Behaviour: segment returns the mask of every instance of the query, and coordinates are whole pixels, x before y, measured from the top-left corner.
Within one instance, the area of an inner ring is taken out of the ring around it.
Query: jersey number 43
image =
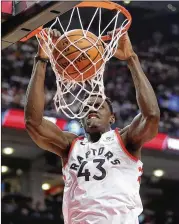
[[[94,175],[92,178],[96,180],[101,180],[105,178],[106,176],[106,171],[103,166],[104,162],[105,164],[105,159],[95,159],[94,158],[93,163],[96,164],[96,168],[101,172],[101,175],[97,176],[98,175]],[[78,172],[77,177],[85,177],[85,181],[89,181],[89,176],[90,178],[91,174],[89,170],[90,169],[85,169],[85,165],[89,162],[85,161],[83,162],[82,162],[81,166]]]

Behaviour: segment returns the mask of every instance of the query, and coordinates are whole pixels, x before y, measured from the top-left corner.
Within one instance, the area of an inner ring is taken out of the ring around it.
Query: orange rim
[[[36,29],[26,36],[19,41],[21,42],[25,42],[36,35],[37,34],[42,31],[43,27],[42,25],[41,27],[40,27]]]
[[[111,10],[116,10],[121,11],[123,15],[125,15],[128,20],[129,21],[124,30],[124,32],[128,30],[130,27],[132,22],[132,18],[130,13],[122,6],[116,3],[115,3],[108,1],[94,1],[88,2],[84,1],[75,6],[75,8],[80,7],[80,8],[85,7],[90,7],[103,8]],[[25,37],[20,40],[22,42],[24,42],[36,35],[43,29],[43,26],[40,27],[33,31]],[[106,35],[101,37],[103,41],[106,41],[111,40],[111,36],[110,35]],[[120,28],[116,29],[116,32],[119,32],[120,30]]]
[[[126,9],[122,6],[116,3],[115,3],[108,1],[98,1],[92,2],[94,1],[88,2],[85,1],[80,3],[74,7],[90,7],[103,8],[111,10],[116,10],[120,11],[125,15],[129,22],[126,26],[124,30],[124,32],[128,30],[130,28],[132,21],[132,19],[131,15],[127,9]],[[106,35],[101,37],[103,41],[106,41],[111,40],[111,36],[110,35]],[[119,32],[120,30],[120,28],[116,29],[116,32]]]

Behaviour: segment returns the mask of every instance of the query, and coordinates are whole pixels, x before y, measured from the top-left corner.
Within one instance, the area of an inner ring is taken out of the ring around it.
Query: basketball
[[[103,54],[104,50],[102,43],[97,37],[97,36],[92,33],[88,31],[83,31],[79,29],[69,31],[66,35],[62,35],[56,44],[56,46],[53,52],[53,56],[57,63],[56,63],[55,67],[59,73],[64,75],[64,79],[65,78],[69,80],[74,80],[78,82],[88,80],[95,76],[96,73],[103,63],[103,60],[101,54]],[[84,36],[84,32],[86,32],[86,36]]]

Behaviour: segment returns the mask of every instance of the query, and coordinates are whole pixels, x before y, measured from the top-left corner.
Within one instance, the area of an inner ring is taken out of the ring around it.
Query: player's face
[[[106,101],[102,104],[102,105],[97,111],[93,110],[90,110],[88,114],[82,120],[83,125],[86,132],[90,134],[90,133],[101,132],[105,131],[108,129],[109,129],[111,121],[114,120],[114,115],[112,114],[111,113],[110,109]],[[96,100],[96,97],[91,97],[91,98],[89,101],[88,105],[92,106],[92,105],[96,108],[97,108],[101,105],[102,101],[101,97]],[[86,109],[87,111],[88,109],[88,107],[87,106],[85,109],[84,107],[84,113]]]

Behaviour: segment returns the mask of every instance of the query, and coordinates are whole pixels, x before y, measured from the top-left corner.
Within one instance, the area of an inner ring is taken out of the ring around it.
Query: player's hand
[[[37,55],[41,57],[42,58],[48,59],[49,58],[48,56],[48,52],[49,50],[43,39],[39,39],[40,41],[40,43],[38,47],[38,51]],[[51,29],[50,34],[50,36],[52,40],[53,44],[55,44],[55,43],[61,35],[61,34],[58,30],[54,29]],[[47,37],[49,30],[48,28],[44,28],[46,29],[42,29],[44,30],[40,32],[43,32],[44,36]],[[52,48],[53,45],[50,45],[49,48]]]
[[[133,49],[131,42],[129,38],[128,33],[126,33],[119,39],[118,48],[115,53],[114,56],[120,60],[129,60],[127,59],[131,58],[131,56],[136,55]]]

